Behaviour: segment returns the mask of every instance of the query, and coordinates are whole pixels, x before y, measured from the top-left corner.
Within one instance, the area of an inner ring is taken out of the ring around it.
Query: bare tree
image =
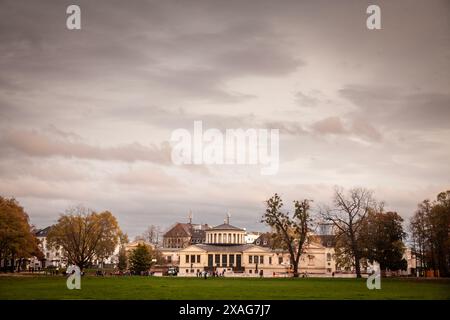
[[[266,201],[266,211],[261,221],[272,227],[277,233],[277,234],[290,253],[290,259],[293,269],[294,277],[298,277],[298,266],[303,249],[307,239],[309,228],[308,226],[310,221],[309,214],[310,205],[309,204],[310,200],[294,201],[294,206],[295,210],[293,216],[291,217],[286,213],[281,210],[283,203],[277,193],[273,197]]]
[[[361,278],[361,272],[360,261],[362,257],[362,252],[358,242],[358,235],[364,219],[367,215],[369,211],[376,207],[376,203],[372,196],[372,192],[364,188],[352,188],[346,194],[342,188],[336,187],[332,207],[328,207],[320,209],[320,214],[325,221],[332,222],[336,228],[338,232],[337,236],[347,240],[343,242],[348,247],[346,251],[351,254],[354,264],[357,277]]]
[[[152,225],[151,224],[141,236],[142,239],[147,242],[156,245],[158,245],[160,242],[162,232],[160,227],[158,226]]]
[[[426,255],[428,239],[428,232],[429,228],[428,221],[427,217],[429,216],[432,209],[432,203],[428,200],[424,200],[423,202],[418,204],[418,207],[413,217],[410,218],[410,223],[409,228],[412,242],[412,246],[416,257],[416,268],[417,266],[421,275],[426,268],[425,264],[426,260]]]

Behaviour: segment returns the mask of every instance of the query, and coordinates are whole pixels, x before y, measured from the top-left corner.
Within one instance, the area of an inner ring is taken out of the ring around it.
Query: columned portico
[[[223,224],[210,229],[206,230],[206,244],[214,244],[235,245],[244,244],[245,234],[245,230],[235,227],[227,223]]]

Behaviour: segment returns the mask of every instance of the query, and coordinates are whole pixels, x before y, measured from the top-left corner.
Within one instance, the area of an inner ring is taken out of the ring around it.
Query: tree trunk
[[[361,275],[360,259],[359,254],[358,252],[357,252],[354,253],[355,265],[356,277],[359,278],[363,277]]]
[[[293,265],[293,276],[294,278],[298,278],[299,276],[298,270],[298,266],[295,262]]]
[[[357,278],[361,278],[360,258],[360,255],[358,250],[354,232],[353,231],[353,225],[350,225],[350,235],[351,247],[355,262],[355,266],[356,276]]]

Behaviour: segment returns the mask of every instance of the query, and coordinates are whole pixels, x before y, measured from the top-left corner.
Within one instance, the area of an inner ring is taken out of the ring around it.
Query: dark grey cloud
[[[358,108],[357,114],[369,122],[373,122],[383,126],[388,126],[394,129],[397,127],[416,129],[449,129],[450,109],[450,94],[446,93],[420,92],[411,93],[403,89],[392,87],[371,86],[363,85],[349,85],[339,91],[341,95],[349,100]]]
[[[0,38],[2,42],[0,66],[9,75],[0,80],[5,83],[4,90],[25,89],[40,87],[49,92],[63,80],[67,91],[87,89],[90,84],[104,91],[120,85],[122,92],[132,86],[161,91],[174,97],[232,102],[250,98],[245,92],[228,92],[225,87],[227,81],[244,76],[280,76],[291,73],[304,63],[290,51],[288,45],[282,45],[283,36],[274,32],[269,24],[243,19],[218,21],[215,14],[205,15],[201,3],[193,2],[193,7],[180,10],[176,2],[138,1],[129,6],[117,1],[99,1],[94,4],[89,1],[81,1],[83,23],[81,32],[70,32],[65,29],[65,5],[61,2],[43,1],[38,4],[6,1],[0,17],[3,26]],[[34,18],[38,16],[45,18],[45,23]],[[191,14],[188,19],[184,14]],[[198,28],[197,24],[206,26]]]

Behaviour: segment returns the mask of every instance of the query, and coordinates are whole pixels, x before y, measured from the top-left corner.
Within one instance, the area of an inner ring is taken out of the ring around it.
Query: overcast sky
[[[295,199],[314,199],[314,204],[329,203],[334,186],[363,186],[373,190],[377,199],[385,201],[387,209],[394,210],[406,218],[412,215],[418,202],[450,188],[450,2],[446,0],[414,1],[210,1],[55,1],[0,1],[0,195],[17,198],[29,214],[33,224],[44,227],[55,222],[60,214],[70,206],[81,204],[99,211],[110,210],[116,215],[123,230],[133,236],[142,232],[150,223],[167,227],[177,221],[185,222],[191,209],[196,223],[220,224],[229,209],[232,224],[252,230],[264,229],[259,221],[264,209],[263,201],[276,192],[281,194],[288,208]],[[257,166],[175,166],[170,159],[170,134],[177,128],[193,129],[193,120],[202,120],[205,128],[274,128],[280,130],[280,166],[277,175],[263,176]],[[74,3],[81,7],[82,30],[66,30],[66,7]],[[382,30],[367,30],[366,9],[370,3],[381,6]]]

